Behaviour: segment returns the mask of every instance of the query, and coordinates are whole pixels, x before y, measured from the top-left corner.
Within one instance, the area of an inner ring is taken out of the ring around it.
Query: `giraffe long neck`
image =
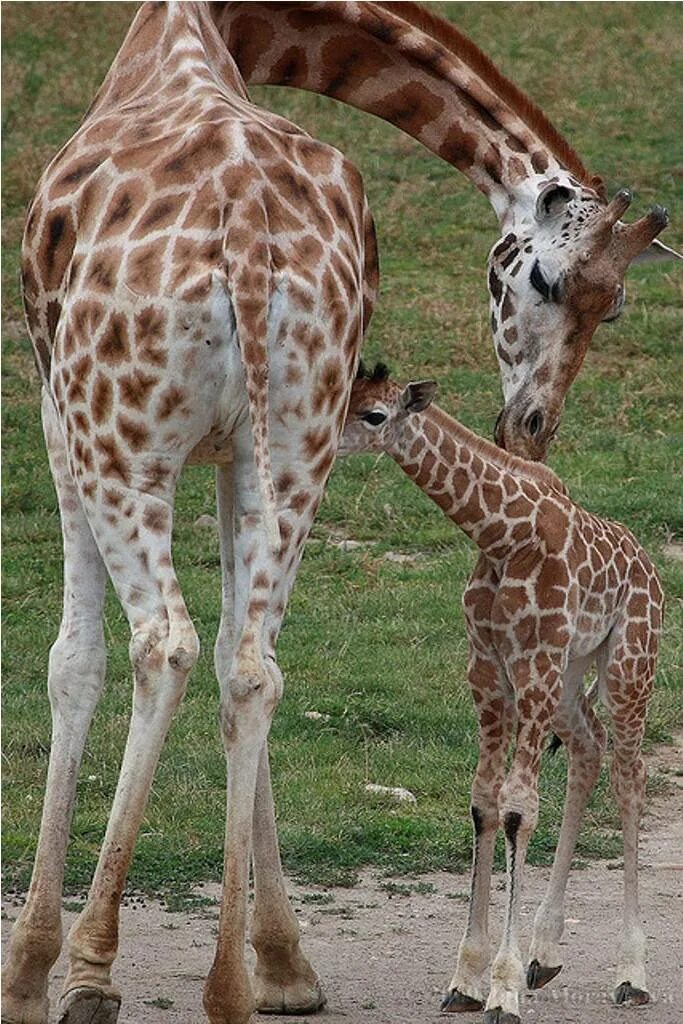
[[[537,463],[531,463],[507,453],[492,443],[481,438],[449,416],[437,406],[431,405],[423,414],[410,416],[405,420],[397,438],[388,451],[403,470],[484,553],[498,559],[506,554],[505,543],[515,544],[515,536],[507,533],[503,505],[525,490],[525,483],[534,483],[541,493],[551,490],[566,494],[565,486],[550,469]]]
[[[413,3],[355,3],[322,1],[315,3],[228,3],[211,5],[212,16],[246,83],[286,85],[328,95],[393,123],[443,159],[460,169],[488,196],[501,220],[515,200],[535,192],[537,179],[564,173],[590,184],[588,173],[574,152],[538,108],[496,69],[471,41],[446,22]]]

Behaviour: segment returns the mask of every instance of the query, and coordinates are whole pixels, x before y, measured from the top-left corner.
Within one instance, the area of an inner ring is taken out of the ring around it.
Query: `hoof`
[[[79,988],[68,992],[61,1000],[58,1024],[116,1024],[118,1017],[120,1005],[120,998],[105,994],[95,988]]]
[[[497,1007],[485,1011],[483,1019],[484,1024],[521,1024],[520,1017],[516,1014],[508,1012],[504,1012],[501,1007]]]
[[[526,981],[527,989],[534,990],[542,988],[556,976],[562,968],[562,964],[556,967],[545,967],[540,964],[538,960],[534,959],[529,965],[527,970]]]
[[[471,1012],[480,1011],[484,1005],[482,1001],[453,989],[446,994],[441,1004],[441,1011],[450,1013]]]
[[[3,994],[2,1005],[2,1014],[0,1020],[0,1024],[48,1024],[48,1017],[49,1007],[46,998],[28,1006],[26,1000],[16,1001]]]
[[[614,996],[614,1000],[617,1005],[644,1005],[650,1002],[650,996],[647,991],[633,987],[630,982],[623,982],[615,989]]]
[[[264,983],[261,979],[255,978],[256,1009],[259,1014],[299,1015],[314,1014],[325,1007],[327,1000],[320,982],[316,979],[314,984],[307,982],[282,987],[272,983]]]

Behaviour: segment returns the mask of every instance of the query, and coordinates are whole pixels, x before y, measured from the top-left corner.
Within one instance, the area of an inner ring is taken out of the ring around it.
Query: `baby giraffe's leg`
[[[499,813],[506,839],[507,881],[507,912],[501,944],[492,966],[491,985],[484,1016],[485,1024],[519,1024],[519,994],[526,982],[518,942],[518,932],[524,867],[528,845],[538,819],[538,776],[543,747],[561,693],[562,669],[544,652],[536,655],[532,662],[521,658],[508,668],[515,689],[518,719],[515,754],[510,772],[499,793]]]
[[[640,650],[640,656],[634,657],[634,647],[628,644],[628,633],[624,629],[624,638],[613,645],[611,658],[606,667],[605,678],[606,702],[613,721],[613,757],[611,769],[612,787],[618,803],[622,825],[624,848],[624,903],[622,937],[613,999],[618,1004],[644,1004],[649,1002],[645,965],[646,939],[641,924],[638,896],[638,832],[645,796],[646,769],[641,754],[647,703],[651,691],[655,665],[655,654]]]
[[[468,919],[465,932],[459,946],[457,964],[441,1008],[448,1012],[472,1012],[483,1008],[485,995],[485,978],[490,962],[490,947],[488,933],[488,917],[491,877],[496,833],[498,826],[498,794],[505,775],[505,760],[515,720],[514,702],[511,688],[497,658],[489,659],[473,650],[470,660],[469,679],[479,723],[480,735],[479,759],[472,787],[471,811],[474,829],[472,878]]]
[[[547,891],[535,917],[527,974],[527,987],[531,989],[541,988],[556,976],[562,966],[562,959],[558,945],[564,929],[564,899],[567,881],[583,814],[598,777],[606,743],[606,732],[583,693],[583,678],[586,660],[572,664],[565,674],[562,699],[553,720],[553,728],[567,750],[568,770],[563,820]]]

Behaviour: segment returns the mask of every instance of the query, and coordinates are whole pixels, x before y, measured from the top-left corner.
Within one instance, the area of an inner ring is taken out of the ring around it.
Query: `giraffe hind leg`
[[[84,498],[86,514],[131,629],[130,656],[134,680],[134,698],[127,742],[110,817],[86,904],[68,933],[69,964],[60,1005],[59,1024],[112,1024],[117,1019],[120,997],[110,974],[117,954],[119,906],[137,835],[144,813],[158,758],[173,714],[184,693],[188,675],[198,655],[198,640],[180,591],[171,558],[172,509],[167,499],[120,483],[121,515],[107,517],[101,504]],[[131,479],[141,478],[132,465]]]
[[[300,950],[298,924],[287,899],[277,845],[267,749],[267,734],[284,685],[275,657],[275,643],[304,542],[322,489],[320,484],[305,507],[279,509],[279,525],[283,539],[282,548],[275,554],[267,543],[261,514],[255,502],[256,488],[248,447],[244,451],[244,437],[238,433],[234,438],[235,466],[219,470],[218,496],[223,576],[223,606],[215,663],[221,691],[221,721],[228,764],[228,808],[222,905],[216,954],[204,989],[204,1006],[211,1023],[243,1024],[254,1007],[265,1013],[301,1013],[317,1011],[325,1002],[317,975]],[[257,957],[253,986],[245,968],[244,949],[249,850],[253,846],[255,900],[251,938]],[[275,457],[275,467],[296,465],[296,450],[287,457],[279,447]]]
[[[300,948],[300,928],[286,892],[278,844],[267,745],[264,744],[258,771],[254,815],[253,858],[254,862],[255,906],[251,940],[258,953],[253,985],[258,1013],[295,1014],[316,1012],[326,1005],[326,997],[316,972]]]
[[[601,666],[601,691],[612,719],[613,735],[613,753],[611,769],[612,788],[619,808],[622,827],[624,855],[624,896],[622,934],[613,999],[617,1005],[643,1005],[650,1001],[646,975],[646,937],[642,927],[638,896],[638,833],[645,797],[646,769],[641,753],[647,702],[651,691],[655,668],[657,639],[650,637],[649,649],[631,642],[630,625],[627,620],[615,632],[611,640],[609,653]]]
[[[564,814],[550,878],[545,896],[536,914],[529,955],[529,965],[527,971],[527,989],[538,989],[550,982],[561,971],[562,963],[559,942],[564,930],[564,901],[567,882],[583,813],[598,778],[606,742],[606,732],[591,707],[590,696],[583,694],[583,675],[591,659],[583,659],[570,665],[565,672],[562,698],[553,718],[553,727],[567,751],[568,765]]]
[[[459,945],[456,968],[440,1008],[449,1013],[471,1012],[483,1009],[490,956],[488,917],[495,839],[499,824],[498,796],[505,777],[505,760],[514,727],[515,715],[513,695],[502,667],[496,658],[486,657],[474,649],[471,653],[468,675],[480,728],[479,759],[472,787],[471,808],[474,830],[470,904],[466,929]]]
[[[3,975],[2,1020],[8,1024],[45,1024],[48,1017],[47,983],[49,970],[59,954],[62,942],[61,909],[63,873],[79,768],[91,719],[104,684],[105,654],[102,619],[106,573],[67,463],[66,451],[51,397],[44,390],[42,407],[43,429],[60,510],[64,547],[64,608],[59,634],[49,654],[48,685],[52,716],[52,741],[41,827],[30,889],[24,906],[14,925]]]

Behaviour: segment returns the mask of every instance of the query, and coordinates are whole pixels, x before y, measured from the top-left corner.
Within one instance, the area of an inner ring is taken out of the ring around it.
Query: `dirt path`
[[[413,879],[383,879],[368,873],[356,888],[323,890],[291,884],[290,889],[303,931],[305,948],[324,980],[329,1006],[318,1018],[261,1018],[265,1021],[319,1020],[320,1024],[415,1024],[446,1019],[439,1014],[440,997],[453,969],[457,944],[465,920],[468,878],[440,873]],[[523,997],[523,1020],[540,1024],[598,1024],[636,1019],[654,1024],[678,1024],[683,1018],[681,988],[683,973],[683,784],[680,749],[665,748],[650,758],[650,769],[666,772],[671,783],[667,796],[651,801],[644,823],[641,844],[641,897],[649,948],[648,965],[652,1003],[643,1010],[615,1009],[610,1003],[621,910],[621,872],[606,861],[572,873],[567,904],[566,955],[564,971],[545,989]],[[114,975],[125,996],[118,1024],[206,1024],[201,1012],[201,991],[214,949],[217,909],[211,902],[196,913],[170,913],[153,901],[131,899],[122,910],[121,951]],[[548,876],[548,869],[529,869],[523,912],[524,942],[528,940],[533,915]],[[503,876],[494,879],[492,919],[494,929],[501,923],[503,908]],[[55,999],[64,976],[65,961],[62,955],[52,978],[51,993]],[[206,885],[196,891],[210,901],[219,895],[218,885]],[[4,939],[18,907],[10,902],[3,925]],[[461,1015],[463,1024],[482,1020],[481,1014]],[[75,915],[66,913],[67,925]]]

